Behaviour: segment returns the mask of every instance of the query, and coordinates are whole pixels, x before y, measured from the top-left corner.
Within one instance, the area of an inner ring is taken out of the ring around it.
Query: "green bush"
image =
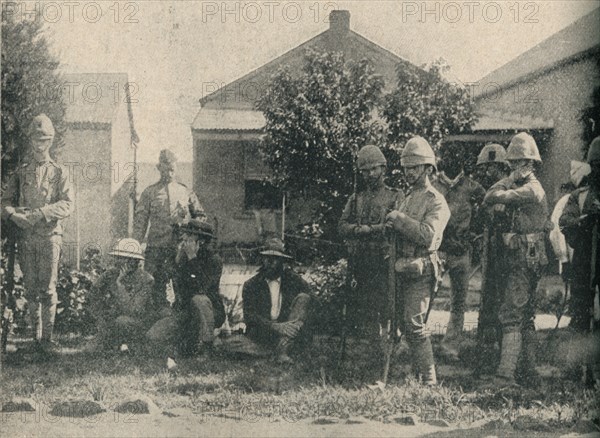
[[[317,304],[315,310],[315,328],[318,333],[337,335],[341,332],[343,300],[346,279],[347,263],[347,259],[341,259],[332,264],[317,264],[310,268],[306,275],[306,279],[313,288],[317,297]]]
[[[59,270],[59,278],[57,284],[57,291],[59,303],[57,309],[55,328],[59,333],[70,333],[86,335],[91,333],[95,326],[93,318],[89,311],[89,295],[93,284],[99,276],[105,269],[101,262],[99,249],[89,248],[81,262],[81,271],[74,270],[70,270],[62,264]]]

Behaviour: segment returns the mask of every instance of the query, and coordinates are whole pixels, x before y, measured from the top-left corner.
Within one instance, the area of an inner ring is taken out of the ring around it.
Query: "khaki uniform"
[[[408,217],[402,220],[401,231],[397,231],[397,260],[396,264],[398,292],[397,302],[399,305],[398,318],[411,350],[411,355],[417,372],[425,375],[434,364],[429,332],[426,326],[426,316],[433,290],[436,287],[439,275],[437,252],[441,244],[444,230],[450,218],[450,210],[444,198],[428,181],[424,188],[411,191],[397,209]]]
[[[397,207],[404,198],[403,193],[382,184],[377,190],[367,189],[351,196],[346,205],[339,222],[339,233],[350,241],[350,251],[351,263],[353,270],[352,274],[356,283],[356,287],[348,300],[349,320],[368,331],[363,325],[372,325],[387,320],[388,282],[388,262],[386,258],[389,253],[389,243],[384,233],[384,226],[386,215]],[[362,236],[356,236],[355,228],[362,225],[368,225],[373,229],[370,234]]]
[[[145,334],[158,319],[159,315],[153,308],[153,291],[154,281],[151,275],[141,268],[119,279],[120,269],[114,268],[102,274],[94,285],[90,298],[91,310],[97,322],[99,339],[104,347],[117,347],[123,343],[138,342],[143,340]]]
[[[509,229],[501,233],[503,242],[502,259],[504,267],[503,272],[506,279],[503,302],[500,308],[499,317],[504,333],[533,328],[535,293],[541,274],[541,270],[548,262],[545,249],[544,233],[547,226],[548,209],[545,191],[535,176],[531,174],[526,180],[516,184],[511,178],[504,178],[492,186],[486,195],[485,201],[489,204],[503,204],[510,222]]]
[[[205,217],[204,211],[195,193],[182,184],[175,182],[167,184],[159,182],[150,186],[144,190],[136,207],[134,222],[133,237],[140,242],[144,241],[147,233],[147,246],[145,254],[145,269],[155,278],[155,304],[158,308],[167,304],[165,290],[165,286],[173,277],[177,247],[176,226],[182,223],[185,218],[201,218]]]
[[[58,277],[58,266],[61,253],[63,228],[61,221],[72,213],[74,206],[74,194],[67,170],[51,159],[45,162],[37,163],[31,160],[21,165],[9,179],[2,197],[2,217],[8,219],[7,207],[15,207],[18,211],[40,209],[44,218],[27,229],[19,229],[17,242],[19,262],[23,273],[27,300],[30,306],[31,323],[38,340],[51,341],[57,302],[56,284]]]
[[[457,337],[462,331],[464,323],[464,315],[469,282],[471,272],[472,232],[472,222],[478,207],[485,195],[485,191],[481,185],[467,176],[462,176],[457,182],[450,186],[439,183],[436,187],[440,186],[440,191],[444,196],[450,210],[451,215],[445,231],[440,250],[444,255],[451,282],[452,292],[451,317],[447,333],[448,338]]]

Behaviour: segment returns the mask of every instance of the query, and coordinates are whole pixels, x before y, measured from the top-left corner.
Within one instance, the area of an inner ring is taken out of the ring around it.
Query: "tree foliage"
[[[414,135],[424,136],[438,153],[444,138],[450,135],[468,132],[476,119],[467,90],[444,79],[449,68],[442,60],[422,69],[400,64],[397,70],[397,86],[390,94],[383,96],[384,83],[367,60],[346,63],[343,54],[308,52],[302,72],[279,71],[273,78],[266,92],[256,105],[266,117],[266,134],[260,148],[272,171],[274,184],[294,197],[305,196],[319,201],[315,219],[327,232],[339,217],[346,200],[353,190],[355,156],[359,148],[370,143],[379,144],[388,160],[387,182],[395,186],[402,186],[398,148]],[[448,155],[449,165],[459,166],[464,161],[460,149],[455,149]]]
[[[1,87],[2,96],[1,109],[2,179],[13,170],[26,148],[27,131],[31,118],[40,113],[44,113],[51,118],[57,132],[52,153],[62,144],[62,134],[64,130],[64,120],[65,108],[62,98],[62,84],[57,70],[59,63],[50,53],[44,32],[42,19],[24,20],[16,14],[2,13],[2,31],[1,54],[2,58]]]
[[[319,53],[311,51],[306,54],[304,67],[300,74],[295,74],[284,68],[275,75],[266,92],[257,103],[257,107],[266,115],[266,135],[260,148],[273,173],[273,183],[296,199],[304,197],[316,200],[318,204],[316,211],[318,221],[326,227],[337,221],[346,199],[353,190],[354,171],[353,166],[355,155],[360,147],[376,140],[381,130],[371,116],[381,97],[383,82],[367,61],[346,63],[342,53]]]

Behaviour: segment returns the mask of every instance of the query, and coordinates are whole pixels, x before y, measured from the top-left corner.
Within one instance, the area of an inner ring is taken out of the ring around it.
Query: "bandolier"
[[[511,174],[492,186],[486,195],[484,203],[494,206],[495,211],[504,211],[509,221],[508,224],[495,225],[502,227],[499,231],[502,241],[500,272],[504,278],[502,303],[499,310],[499,320],[502,327],[502,344],[500,361],[493,384],[514,384],[518,361],[521,356],[525,376],[532,377],[534,371],[535,333],[534,319],[535,315],[535,294],[543,267],[548,263],[545,247],[544,233],[548,231],[548,207],[544,189],[534,174],[533,167],[535,162],[542,163],[534,138],[525,133],[519,133],[513,137],[507,151],[507,158],[512,170]]]

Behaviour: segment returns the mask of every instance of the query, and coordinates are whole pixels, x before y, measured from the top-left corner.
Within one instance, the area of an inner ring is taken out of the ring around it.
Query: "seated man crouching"
[[[244,317],[247,329],[247,335],[251,341],[275,354],[277,360],[282,363],[293,363],[292,359],[288,356],[289,349],[300,337],[301,333],[305,332],[307,319],[311,300],[310,287],[303,279],[285,264],[292,261],[292,257],[284,253],[284,246],[281,240],[274,238],[267,241],[264,250],[260,252],[262,265],[258,273],[243,284],[243,301]]]
[[[102,274],[91,289],[90,305],[91,311],[97,322],[98,335],[93,349],[115,349],[120,346],[129,349],[133,345],[137,348],[143,346],[146,333],[159,317],[159,309],[153,308],[153,294],[154,281],[152,276],[142,268],[141,263],[144,259],[142,253],[141,246],[137,240],[129,238],[119,239],[109,255],[113,256],[114,266]]]
[[[181,237],[176,258],[176,271],[174,277],[174,286],[175,298],[174,307],[177,323],[177,354],[181,357],[190,357],[196,355],[205,357],[211,354],[213,350],[214,332],[215,327],[219,327],[224,323],[225,317],[224,307],[219,294],[219,285],[223,267],[221,259],[210,249],[209,244],[213,236],[213,229],[211,225],[198,219],[192,219],[180,227]]]

